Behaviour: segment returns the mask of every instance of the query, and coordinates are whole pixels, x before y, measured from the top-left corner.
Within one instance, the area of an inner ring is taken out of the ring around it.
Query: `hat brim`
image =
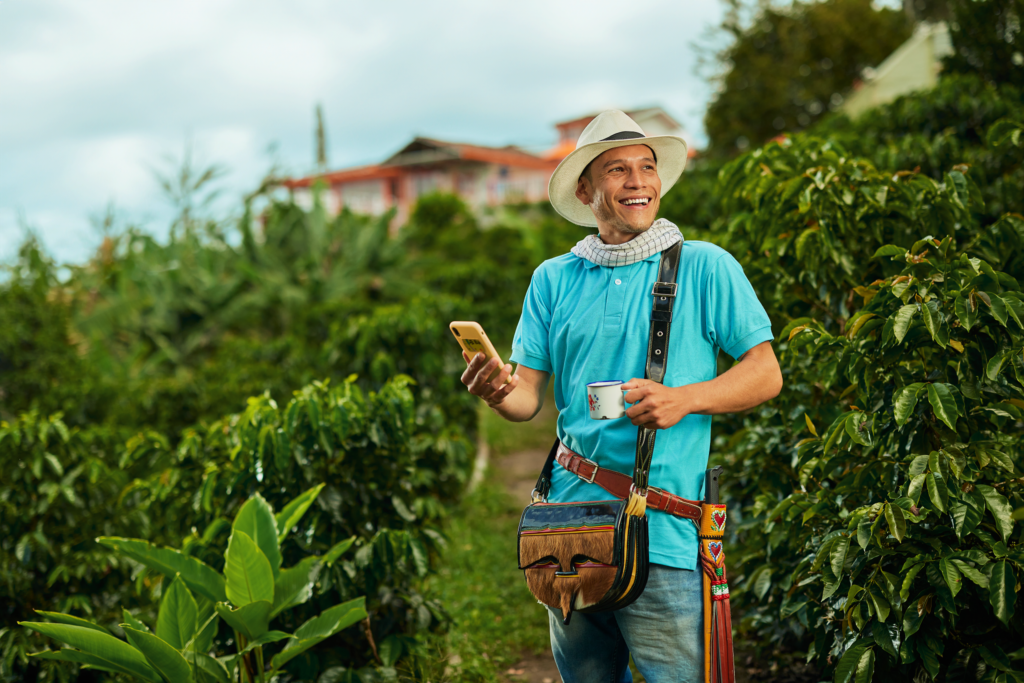
[[[652,148],[657,158],[657,171],[662,183],[661,194],[665,194],[677,181],[685,169],[687,158],[687,145],[683,138],[676,136],[654,136],[648,137],[594,142],[578,148],[562,160],[549,179],[548,194],[551,204],[560,215],[575,224],[587,227],[597,227],[597,222],[589,206],[579,201],[575,194],[579,178],[588,164],[607,150],[619,147],[642,144]]]

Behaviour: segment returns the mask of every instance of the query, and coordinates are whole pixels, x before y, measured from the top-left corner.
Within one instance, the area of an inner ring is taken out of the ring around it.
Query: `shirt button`
[[[616,285],[621,285],[622,283],[621,279],[616,279],[615,282]]]

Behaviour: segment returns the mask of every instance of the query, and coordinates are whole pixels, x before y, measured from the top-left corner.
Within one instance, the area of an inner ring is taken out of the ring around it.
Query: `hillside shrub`
[[[740,260],[778,330],[786,388],[778,399],[746,416],[728,419],[715,444],[732,477],[727,493],[738,513],[735,579],[741,632],[758,636],[765,647],[808,648],[808,658],[839,681],[862,680],[958,679],[962,672],[988,669],[986,681],[1014,675],[1007,654],[1024,646],[1016,609],[1016,573],[1023,567],[1012,511],[1024,505],[1021,482],[1024,391],[1021,387],[1024,313],[1016,280],[1024,221],[1010,214],[986,231],[978,227],[982,196],[967,165],[949,168],[940,180],[914,171],[884,172],[830,140],[803,136],[767,146],[724,167],[719,188],[729,220],[728,244]]]
[[[122,605],[132,607],[138,603],[131,593],[131,570],[111,563],[108,552],[94,542],[97,536],[124,533],[129,529],[145,535],[151,527],[151,518],[143,508],[117,509],[118,496],[134,477],[148,475],[146,460],[120,468],[117,455],[125,435],[106,428],[83,429],[67,427],[58,415],[44,417],[30,411],[11,421],[0,421],[0,530],[0,663],[0,680],[53,680],[63,669],[51,662],[28,662],[27,653],[42,649],[42,639],[15,626],[17,621],[33,619],[33,610],[75,611],[88,617],[103,618]]]

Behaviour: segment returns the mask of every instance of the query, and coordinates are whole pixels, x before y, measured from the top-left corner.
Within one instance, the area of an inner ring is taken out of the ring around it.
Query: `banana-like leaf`
[[[142,540],[113,537],[99,537],[97,541],[171,578],[179,574],[191,591],[198,593],[213,601],[226,601],[225,585],[224,578],[211,567],[197,559],[183,554],[176,550],[156,547]]]
[[[295,637],[290,640],[282,651],[272,658],[272,673],[276,673],[290,660],[339,631],[365,618],[367,614],[365,607],[365,596],[335,606],[326,610],[320,615],[309,620],[296,630]]]
[[[275,580],[278,575],[282,559],[280,553],[277,527],[272,508],[260,494],[256,493],[245,502],[237,514],[233,524],[233,529],[242,531],[248,535],[263,552],[270,564]]]
[[[305,514],[308,509],[318,496],[324,485],[322,483],[301,494],[291,501],[276,515],[275,520],[279,542],[283,541],[291,530]]]
[[[61,613],[38,610],[35,610],[36,614],[43,616],[54,622],[91,628],[101,632],[109,634],[108,630],[101,626],[93,623],[81,618]]]
[[[124,623],[133,628],[144,631],[150,631],[149,627],[135,617],[126,609],[122,609],[122,618],[124,619]]]
[[[198,609],[195,601],[179,574],[171,584],[162,598],[156,628],[156,635],[179,651],[184,649],[187,643],[192,640],[197,630],[198,625],[197,618]]]
[[[155,669],[168,681],[175,683],[180,682],[184,683],[192,680],[192,670],[186,659],[172,646],[154,634],[129,628],[124,629],[128,639],[145,657],[151,665]]]
[[[19,622],[19,624],[99,658],[112,663],[129,671],[132,675],[152,683],[162,683],[160,676],[138,649],[111,635],[92,629],[74,625],[33,622]]]
[[[292,567],[281,571],[275,582],[273,607],[270,614],[271,619],[285,609],[304,603],[311,597],[313,586],[319,575],[322,566],[317,556],[311,556],[305,558]]]
[[[46,651],[29,655],[35,658],[76,663],[95,669],[135,676],[135,672],[95,655],[73,649],[68,648],[56,651]]]
[[[259,647],[293,637],[293,635],[285,632],[275,630],[271,630],[263,634],[259,637],[249,642],[243,650],[237,654],[241,655],[249,652],[258,647]]]
[[[247,534],[239,529],[233,529],[225,555],[226,596],[230,602],[239,607],[258,601],[274,602],[274,575],[268,560],[263,552]]]
[[[230,679],[228,670],[223,663],[215,658],[203,653],[190,652],[186,655],[188,660],[191,664],[198,680],[202,681],[211,681],[214,683],[229,683]]]
[[[218,615],[234,629],[243,634],[250,640],[257,639],[267,631],[272,606],[270,602],[261,600],[246,605],[233,610],[226,603],[217,603],[216,608]]]
[[[353,536],[336,544],[322,557],[323,561],[326,565],[331,565],[353,545],[357,537]]]

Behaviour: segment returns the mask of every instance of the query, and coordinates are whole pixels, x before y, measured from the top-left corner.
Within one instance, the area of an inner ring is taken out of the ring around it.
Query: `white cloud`
[[[175,3],[142,3],[129,0],[8,0],[0,4],[0,238],[9,239],[19,211],[64,258],[81,259],[97,240],[87,218],[112,200],[134,219],[165,220],[167,214],[149,170],[167,154],[179,155],[188,138],[207,161],[221,161],[233,171],[224,181],[235,196],[251,188],[268,167],[265,147],[276,141],[280,157],[294,173],[309,170],[313,156],[313,106],[322,101],[327,120],[330,159],[333,166],[374,161],[395,150],[415,134],[492,144],[518,143],[542,147],[553,139],[552,122],[610,106],[664,105],[701,139],[701,117],[710,89],[693,73],[697,58],[691,44],[721,17],[719,4],[687,0],[581,1],[521,0],[513,4],[454,0],[429,3],[393,0],[357,4],[315,0],[181,0]]]

